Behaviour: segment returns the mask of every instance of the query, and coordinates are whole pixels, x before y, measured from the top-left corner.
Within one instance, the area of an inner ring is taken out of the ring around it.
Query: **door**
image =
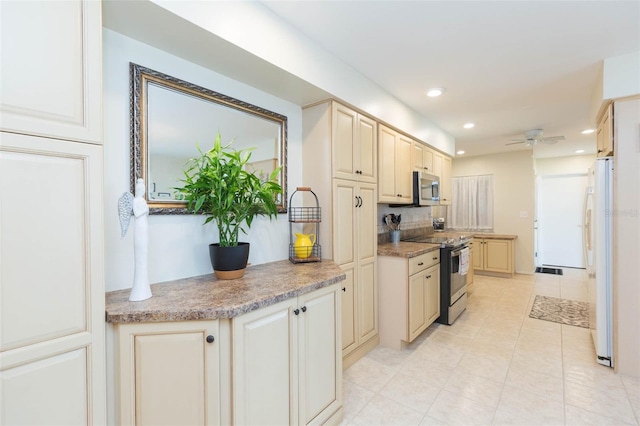
[[[298,391],[297,383],[298,375],[296,370],[297,362],[297,323],[294,319],[295,298],[253,311],[233,319],[233,416],[236,424],[247,425],[281,425],[294,424],[297,417]]]
[[[578,268],[584,268],[583,243],[583,210],[585,189],[587,185],[587,174],[577,174],[542,176],[539,183],[537,196],[538,206],[538,249],[537,253],[539,265],[548,265]]]
[[[334,285],[314,291],[298,298],[299,314],[296,318],[299,322],[298,330],[299,354],[299,425],[316,424],[323,424],[329,416],[336,412],[342,404],[342,395],[341,391],[342,381],[342,353],[338,339],[338,331],[337,314],[339,310],[339,296],[338,286]],[[268,424],[264,422],[259,424]]]
[[[408,297],[408,310],[409,336],[409,341],[413,341],[425,328],[425,313],[426,309],[425,304],[427,300],[427,297],[425,293],[425,282],[426,272],[423,271],[413,275],[409,278]]]
[[[0,410],[3,424],[62,424],[105,423],[104,306],[102,151],[102,146],[0,132],[0,322],[2,329],[0,336]]]
[[[218,321],[186,321],[169,323],[134,323],[118,325],[117,330],[119,346],[119,355],[120,413],[119,424],[156,425],[194,424],[211,425],[220,424],[219,328]]]

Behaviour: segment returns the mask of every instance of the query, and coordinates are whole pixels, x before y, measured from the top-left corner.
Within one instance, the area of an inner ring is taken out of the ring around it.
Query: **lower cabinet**
[[[156,323],[116,324],[114,328],[117,345],[117,377],[118,424],[155,425],[199,424],[203,425],[236,424],[240,425],[269,424],[307,425],[338,424],[342,419],[342,353],[339,330],[341,302],[340,287],[335,284],[231,319]]]
[[[339,287],[334,285],[299,297],[257,310],[233,319],[233,416],[235,424],[250,425],[264,424],[283,425],[323,424],[338,412],[341,418],[342,396],[342,353],[338,330],[337,314],[340,309]]]
[[[473,256],[472,259],[474,271],[476,273],[488,272],[493,273],[497,273],[513,275],[515,262],[514,255],[514,243],[512,239],[492,239],[474,238]]]
[[[380,307],[380,343],[384,346],[396,349],[402,349],[403,343],[411,342],[417,337],[440,316],[440,278],[439,251],[434,251],[412,258],[408,258],[385,256],[379,256],[379,287],[380,299],[385,301]]]
[[[219,342],[219,320],[160,323],[133,323],[117,325],[118,365],[118,390],[119,396],[118,425],[175,425],[182,424],[221,425],[220,412],[220,346],[229,342]]]

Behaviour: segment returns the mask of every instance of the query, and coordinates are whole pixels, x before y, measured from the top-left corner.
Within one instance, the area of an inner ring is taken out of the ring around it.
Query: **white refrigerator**
[[[613,368],[613,294],[612,290],[613,274],[613,162],[613,157],[604,157],[596,160],[594,164],[589,170],[589,180],[585,198],[584,233],[585,262],[588,275],[588,294],[590,327],[597,357],[597,362]]]

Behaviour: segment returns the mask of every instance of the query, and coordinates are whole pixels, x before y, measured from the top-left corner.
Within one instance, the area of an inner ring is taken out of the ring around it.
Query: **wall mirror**
[[[198,155],[197,146],[203,151],[211,149],[217,133],[221,134],[223,145],[233,141],[231,147],[238,149],[253,148],[249,167],[260,176],[267,176],[280,165],[279,183],[284,191],[277,201],[279,213],[286,213],[287,189],[287,117],[239,100],[135,64],[130,63],[131,103],[131,190],[133,194],[136,179],[142,177],[147,184],[146,199],[152,214],[187,214],[186,204],[174,188],[182,186],[183,171],[188,160]]]

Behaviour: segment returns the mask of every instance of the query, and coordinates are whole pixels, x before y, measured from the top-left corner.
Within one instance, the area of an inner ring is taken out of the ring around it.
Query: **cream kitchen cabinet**
[[[333,259],[348,275],[343,285],[343,331],[342,346],[346,364],[358,358],[360,354],[356,352],[352,357],[347,357],[353,352],[360,348],[366,351],[373,343],[377,344],[378,324],[378,308],[376,262],[377,258],[377,237],[375,233],[377,209],[375,185],[334,179],[333,192],[334,196],[333,211],[334,233],[341,238],[334,238]]]
[[[101,144],[102,140],[102,42],[101,3],[93,0],[45,1],[46,2],[17,1],[0,1],[1,33],[0,38],[7,41],[2,45],[2,60],[0,64],[0,111],[2,115],[0,126],[4,131]]]
[[[449,157],[434,151],[433,164],[434,174],[440,177],[440,205],[451,205],[452,199],[452,159]]]
[[[378,170],[378,203],[403,204],[410,204],[413,199],[411,158],[414,141],[403,135],[383,125],[379,125],[378,146],[378,159],[379,163]]]
[[[332,114],[332,130],[331,146],[332,156],[332,176],[336,178],[352,180],[363,182],[376,183],[377,139],[377,123],[372,119],[336,102],[330,102]]]
[[[485,272],[506,274],[513,275],[515,262],[514,255],[514,243],[512,239],[484,238],[478,238],[474,237],[474,244],[472,261],[474,273],[480,273]]]
[[[424,144],[417,141],[413,141],[412,146],[412,162],[414,171],[425,172],[432,174],[434,173],[433,168],[433,158],[434,152],[430,149]]]
[[[320,241],[323,257],[331,259],[346,273],[346,279],[342,285],[342,337],[343,363],[346,368],[378,344],[377,251],[377,187],[375,182],[362,182],[364,174],[348,175],[349,179],[335,179],[332,146],[336,140],[332,123],[336,113],[324,103],[303,108],[303,181],[306,186],[310,186],[318,196],[322,210],[333,213],[320,223]],[[349,128],[346,124],[342,126],[335,124],[338,128]],[[349,115],[340,107],[341,114]],[[377,176],[375,169],[373,175]]]
[[[218,320],[160,323],[129,323],[116,325],[118,364],[118,382],[119,403],[117,424],[128,425],[169,425],[186,424],[215,425],[222,424],[221,417],[220,397],[222,381],[220,377],[220,346],[229,347],[229,341],[221,341]]]
[[[474,241],[472,237],[469,242],[469,266],[468,271],[466,275],[466,282],[467,286],[471,285],[473,283],[474,279]]]
[[[320,424],[340,420],[342,407],[342,367],[339,337],[340,287],[336,284],[315,291],[235,318],[232,322],[233,344],[233,414],[234,424],[245,425],[269,424],[278,425],[295,425]]]
[[[380,307],[380,343],[384,346],[400,350],[404,344],[411,342],[417,337],[440,316],[440,266],[439,251],[435,250],[412,258],[381,256],[379,260],[380,299],[385,301]]]
[[[3,41],[0,65],[0,194],[1,215],[0,228],[0,321],[2,328],[0,335],[0,424],[106,424],[106,392],[104,314],[103,170],[102,129],[101,4],[89,0],[57,2],[0,2],[0,37]]]
[[[613,143],[613,104],[609,104],[607,108],[604,111],[598,122],[596,133],[597,147],[597,157],[603,157],[613,155],[614,148]]]

